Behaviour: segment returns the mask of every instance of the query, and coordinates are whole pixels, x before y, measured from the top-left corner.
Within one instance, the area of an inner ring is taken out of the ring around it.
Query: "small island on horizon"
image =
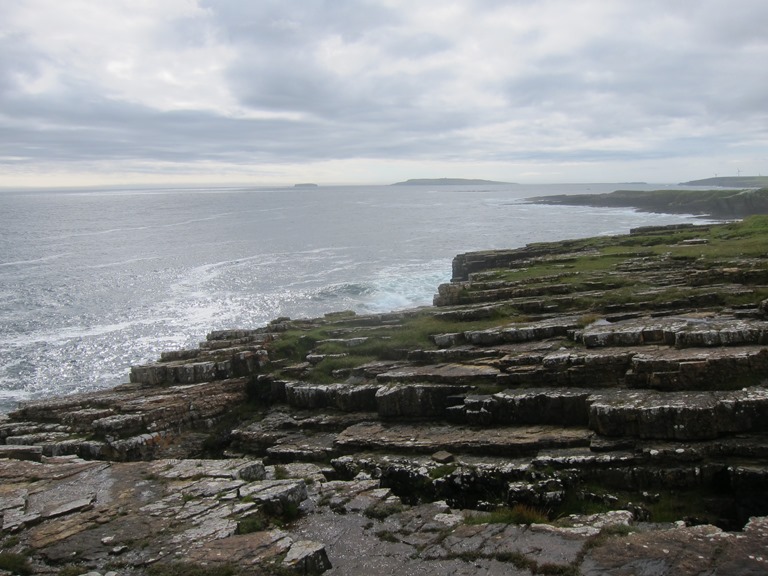
[[[296,183],[298,184],[294,184],[294,188],[315,188],[319,187],[319,185],[315,183]]]
[[[427,178],[423,179],[410,179],[405,181],[392,184],[393,186],[400,185],[482,185],[512,184],[514,183],[479,179],[447,178]]]

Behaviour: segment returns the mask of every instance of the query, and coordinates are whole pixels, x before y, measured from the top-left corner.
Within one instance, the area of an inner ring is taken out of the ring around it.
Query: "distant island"
[[[314,188],[318,187],[318,184],[314,183],[298,183],[293,186],[296,188]]]
[[[723,190],[660,190],[650,191],[620,190],[605,194],[582,194],[546,196],[527,198],[527,202],[536,204],[634,208],[646,212],[690,214],[722,219],[742,218],[754,214],[768,214],[768,187],[759,189]]]
[[[679,185],[692,186],[716,186],[738,188],[758,188],[768,186],[768,176],[740,176],[734,177],[716,177],[685,182]]]
[[[410,179],[406,181],[396,183],[391,185],[473,185],[491,185],[510,184],[512,183],[506,182],[478,179],[448,178],[438,178],[436,179]]]

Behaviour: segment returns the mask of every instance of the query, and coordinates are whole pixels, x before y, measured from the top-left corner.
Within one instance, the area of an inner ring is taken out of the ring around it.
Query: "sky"
[[[410,178],[480,178],[525,183],[562,182],[677,182],[714,176],[768,175],[768,2],[761,0],[231,0],[0,0],[0,186],[69,186],[148,183],[355,184],[389,183]]]

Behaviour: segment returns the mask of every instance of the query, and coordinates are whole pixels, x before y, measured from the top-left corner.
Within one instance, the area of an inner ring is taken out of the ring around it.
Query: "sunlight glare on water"
[[[631,210],[546,206],[522,203],[526,197],[546,194],[611,191],[618,185],[544,186],[495,185],[463,187],[359,186],[306,189],[263,189],[247,188],[0,191],[0,413],[12,409],[19,400],[104,388],[126,381],[130,365],[155,360],[163,350],[195,346],[213,329],[256,327],[278,316],[313,317],[332,311],[380,312],[430,304],[439,283],[450,280],[452,256],[466,251],[517,247],[532,242],[626,232],[632,227],[690,221],[686,216],[637,213]]]

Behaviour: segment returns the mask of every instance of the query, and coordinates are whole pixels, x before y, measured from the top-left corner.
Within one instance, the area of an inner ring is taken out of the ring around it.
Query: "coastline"
[[[768,223],[758,216],[742,223],[635,230],[631,235],[534,244],[519,249],[466,253],[454,259],[453,281],[440,287],[433,307],[386,314],[333,313],[319,319],[277,319],[258,329],[214,332],[199,349],[164,353],[158,362],[132,369],[131,383],[106,392],[29,403],[0,425],[5,480],[20,496],[23,509],[5,508],[3,528],[18,535],[15,547],[31,546],[41,567],[57,557],[55,550],[79,550],[78,562],[100,569],[119,557],[130,575],[181,557],[206,565],[218,565],[213,550],[247,545],[260,551],[234,563],[322,572],[330,566],[357,566],[321,535],[326,528],[358,531],[355,543],[383,555],[405,545],[401,563],[417,562],[425,575],[442,569],[440,562],[467,563],[459,547],[471,534],[478,543],[471,560],[487,567],[516,561],[537,570],[549,565],[571,574],[609,573],[639,559],[664,562],[681,573],[700,562],[737,575],[758,568],[765,509],[764,422],[768,421],[768,392],[764,389],[768,335],[768,270],[762,248]],[[129,525],[155,513],[168,520],[185,515],[200,524],[209,512],[223,520],[214,531],[195,532],[183,523],[142,546],[96,542],[86,529],[101,525],[102,539],[131,540]],[[89,492],[85,478],[102,474],[121,487],[139,478],[157,497],[151,507],[133,501],[137,493],[116,504],[117,492]],[[472,522],[495,506],[533,510],[528,520]],[[36,505],[27,495],[46,491],[71,504],[62,512]],[[74,501],[55,478],[64,465],[83,482]],[[523,534],[536,535],[555,556],[524,551]],[[507,548],[487,548],[499,529],[508,531]],[[260,518],[257,530],[245,532],[249,513]],[[723,544],[716,554],[702,545],[714,539]],[[726,538],[739,529],[741,540]]]
[[[618,190],[608,194],[589,194],[545,196],[527,199],[530,203],[556,205],[607,207],[626,207],[648,212],[682,214],[692,214],[702,217],[723,220],[740,219],[751,215],[768,213],[768,188],[725,190],[721,189],[709,190],[658,190],[649,192],[645,191]]]

